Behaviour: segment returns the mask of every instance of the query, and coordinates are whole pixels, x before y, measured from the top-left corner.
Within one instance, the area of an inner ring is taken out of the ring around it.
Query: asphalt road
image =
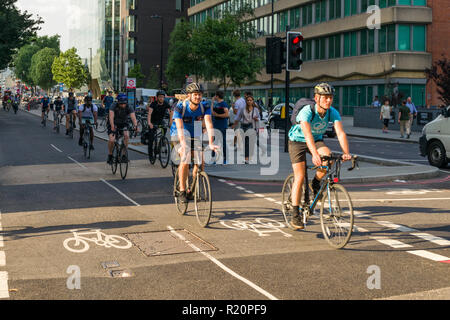
[[[130,151],[130,172],[125,180],[113,175],[106,163],[106,142],[96,139],[93,159],[85,161],[78,143],[63,134],[54,134],[50,127],[41,128],[37,117],[23,112],[7,114],[0,110],[0,233],[0,297],[13,300],[30,299],[81,299],[248,300],[286,299],[293,300],[338,299],[378,299],[400,297],[425,299],[430,297],[450,299],[450,213],[450,176],[443,171],[440,177],[427,180],[407,182],[347,185],[357,213],[355,224],[358,228],[348,245],[342,250],[331,249],[323,238],[318,217],[314,217],[303,231],[293,231],[285,227],[279,205],[274,203],[281,200],[281,183],[237,182],[211,179],[214,201],[214,216],[208,228],[202,228],[197,224],[192,203],[185,216],[179,216],[173,203],[171,171],[149,163],[145,156]],[[417,162],[417,145],[359,139],[352,140],[353,153]],[[99,230],[85,241],[87,247],[67,240],[75,236],[74,232]],[[104,269],[102,263],[116,261],[120,266]],[[115,274],[131,275],[127,277],[111,277],[110,270]],[[101,241],[92,241],[92,236],[101,237]],[[123,248],[108,246],[109,242]],[[86,250],[76,254],[75,249]],[[329,138],[330,145],[337,142]]]

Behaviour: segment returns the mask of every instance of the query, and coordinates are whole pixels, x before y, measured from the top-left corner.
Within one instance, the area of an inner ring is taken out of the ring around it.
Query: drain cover
[[[108,262],[102,262],[101,264],[104,269],[119,267],[121,265],[116,261],[110,261]]]
[[[165,230],[166,231],[159,231],[124,234],[143,254],[149,257],[152,256],[168,255],[197,252],[184,241],[180,240],[177,236],[173,234],[169,231]],[[203,251],[214,251],[219,250],[211,244],[205,241],[194,234],[184,229],[175,231],[196,247]]]
[[[129,270],[109,270],[109,275],[114,278],[123,278],[132,277],[133,275],[133,273]]]

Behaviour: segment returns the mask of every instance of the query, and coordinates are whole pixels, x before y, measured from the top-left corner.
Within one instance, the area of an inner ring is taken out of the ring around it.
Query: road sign
[[[136,78],[127,78],[127,83],[126,88],[129,89],[136,89]]]

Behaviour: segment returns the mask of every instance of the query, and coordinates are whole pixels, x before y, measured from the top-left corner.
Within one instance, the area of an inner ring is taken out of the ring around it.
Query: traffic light
[[[289,31],[287,34],[287,41],[286,48],[287,46],[286,55],[286,71],[301,71],[301,65],[303,62],[301,58],[302,50],[303,52],[302,45],[303,37],[301,32],[293,32]]]
[[[282,64],[284,63],[283,58],[283,44],[280,37],[267,37],[266,40],[266,73],[269,74],[274,73],[272,74],[282,73]]]

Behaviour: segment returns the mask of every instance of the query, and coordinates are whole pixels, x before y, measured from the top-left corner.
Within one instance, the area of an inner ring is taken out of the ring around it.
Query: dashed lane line
[[[88,168],[74,159],[69,156],[67,157],[81,167],[85,169],[89,169]]]
[[[103,179],[99,179],[103,182],[109,186],[122,196],[126,199],[132,203],[137,206],[140,206],[140,204],[139,204],[126,195],[117,188]]]
[[[51,145],[52,147],[59,152],[61,153],[64,151],[62,151],[58,148],[52,144]]]

